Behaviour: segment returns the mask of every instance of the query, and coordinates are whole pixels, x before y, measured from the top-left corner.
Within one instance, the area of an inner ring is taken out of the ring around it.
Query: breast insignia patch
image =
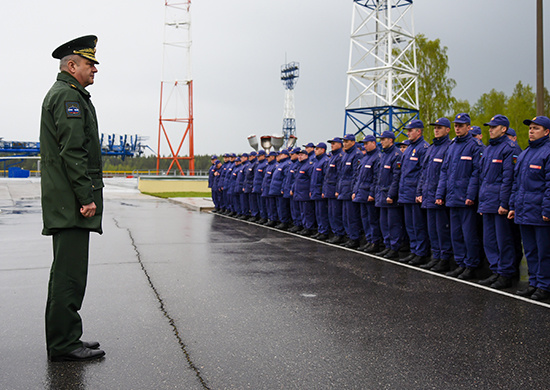
[[[66,101],[65,104],[66,114],[68,118],[80,118],[81,116],[81,110],[79,102],[70,101]]]

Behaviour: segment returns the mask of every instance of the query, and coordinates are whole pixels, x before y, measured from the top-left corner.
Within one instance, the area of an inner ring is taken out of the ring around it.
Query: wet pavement
[[[51,254],[51,238],[40,236],[41,224],[38,180],[0,178],[0,274],[1,362],[0,389],[449,389],[491,388],[508,389],[537,389],[550,387],[550,307],[410,267],[268,228],[185,207],[175,202],[138,194],[133,179],[107,180],[104,235],[92,235],[88,287],[81,315],[84,321],[84,340],[99,340],[107,357],[90,363],[49,363],[45,354],[43,317]]]

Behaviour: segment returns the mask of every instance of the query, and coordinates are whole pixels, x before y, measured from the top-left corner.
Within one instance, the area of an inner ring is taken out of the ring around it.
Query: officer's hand
[[[468,198],[465,202],[466,205],[468,206],[472,206],[474,205],[474,201],[469,199]]]
[[[94,202],[90,203],[90,204],[82,206],[80,210],[81,214],[86,218],[89,218],[94,216],[97,208]]]
[[[355,193],[353,193],[352,196],[352,200],[356,199],[355,198]]]
[[[338,191],[337,193],[336,191],[335,196],[338,197],[339,195]]]
[[[416,199],[416,203],[422,203],[422,196],[417,196]]]
[[[370,196],[368,198],[368,202],[373,202],[375,200],[374,197]]]
[[[498,210],[498,214],[501,215],[506,215],[508,214],[508,210],[503,208],[501,205]]]
[[[515,217],[515,212],[514,210],[510,210],[508,214],[508,219],[514,219]]]
[[[548,222],[550,221],[550,218],[549,218],[545,216],[541,217],[543,218],[543,221]]]
[[[290,194],[291,195],[293,195],[293,191],[291,189]]]
[[[393,204],[393,199],[389,197],[387,197],[386,202],[389,204]]]
[[[444,201],[441,199],[436,199],[435,204],[440,205],[440,206],[444,205]]]
[[[322,194],[322,198],[325,198],[325,194],[323,192]]]

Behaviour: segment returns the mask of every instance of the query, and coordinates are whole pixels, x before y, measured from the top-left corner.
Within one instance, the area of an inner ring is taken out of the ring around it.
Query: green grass
[[[211,197],[211,193],[209,192],[173,192],[153,193],[143,192],[144,194],[162,198],[188,197]]]

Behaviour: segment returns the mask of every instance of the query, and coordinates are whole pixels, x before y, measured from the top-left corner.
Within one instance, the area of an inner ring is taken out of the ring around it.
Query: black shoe
[[[550,297],[550,291],[543,290],[539,288],[537,288],[537,290],[532,294],[530,298],[533,300],[539,301],[543,301],[549,299]]]
[[[372,243],[367,242],[363,244],[358,247],[357,250],[362,251],[363,251],[368,248],[372,246]]]
[[[378,243],[373,243],[368,247],[363,250],[366,253],[371,253],[369,254],[376,253],[377,253],[381,251],[380,244]]]
[[[456,277],[463,273],[465,269],[465,268],[459,266],[454,270],[446,273],[446,276],[455,277]]]
[[[295,233],[303,229],[302,228],[302,227],[296,225],[292,226],[292,227],[288,229],[288,232]]]
[[[264,226],[269,227],[275,227],[278,223],[276,221],[272,220],[268,220],[268,222],[264,224]]]
[[[499,275],[495,273],[490,276],[489,277],[478,282],[481,285],[486,286],[490,286],[495,282],[496,282],[499,276]]]
[[[60,356],[50,357],[51,362],[72,361],[83,361],[97,359],[102,357],[106,354],[103,350],[95,349],[91,349],[83,346],[83,347],[78,348],[67,354]]]
[[[267,219],[263,218],[261,218],[257,223],[261,225],[263,225],[267,223],[268,221]]]
[[[416,255],[415,258],[410,261],[409,262],[410,265],[414,266],[418,266],[426,264],[428,262],[429,258],[428,256],[422,256]]]
[[[428,270],[432,268],[437,264],[438,264],[440,260],[438,259],[434,259],[432,258],[429,262],[420,266],[421,269],[426,269]]]
[[[441,259],[434,267],[430,268],[431,271],[438,272],[445,272],[449,271],[450,266],[449,261],[448,259]]]
[[[344,238],[344,236],[336,235],[335,234],[332,238],[327,241],[328,243],[335,244],[339,244],[343,242]]]
[[[258,218],[254,216],[251,216],[247,218],[247,221],[254,223],[255,222],[259,219]]]
[[[516,295],[524,297],[530,297],[536,292],[537,288],[529,285],[527,288],[520,290],[516,291]]]
[[[355,240],[349,239],[348,241],[341,245],[343,246],[343,247],[351,249],[355,249],[359,247],[359,240]]]
[[[275,226],[276,229],[281,230],[287,230],[288,228],[288,224],[282,222]]]
[[[392,248],[385,248],[385,249],[379,252],[375,253],[376,256],[378,256],[382,257],[386,255],[391,249]]]
[[[313,233],[313,231],[305,228],[296,233],[298,234],[305,237],[311,236]]]
[[[400,262],[405,263],[407,263],[413,260],[417,255],[413,253],[411,253],[405,257],[401,259],[400,258]]]
[[[459,276],[458,274],[458,279],[463,280],[470,280],[475,278],[475,270],[467,267]]]
[[[317,233],[319,234],[315,236],[317,237],[312,237],[320,241],[325,241],[330,237],[326,234],[322,234],[321,232],[321,234]]]
[[[95,341],[88,342],[84,341],[82,341],[83,346],[90,349],[99,349],[100,345],[99,342]]]
[[[319,238],[317,237],[322,233],[317,232],[315,235],[311,236],[311,238],[315,239]]]
[[[507,277],[500,275],[499,275],[496,281],[490,285],[491,288],[498,289],[498,290],[510,287],[512,286],[512,278]]]
[[[394,260],[400,259],[399,258],[399,252],[395,250],[390,249],[383,257],[387,259]]]

